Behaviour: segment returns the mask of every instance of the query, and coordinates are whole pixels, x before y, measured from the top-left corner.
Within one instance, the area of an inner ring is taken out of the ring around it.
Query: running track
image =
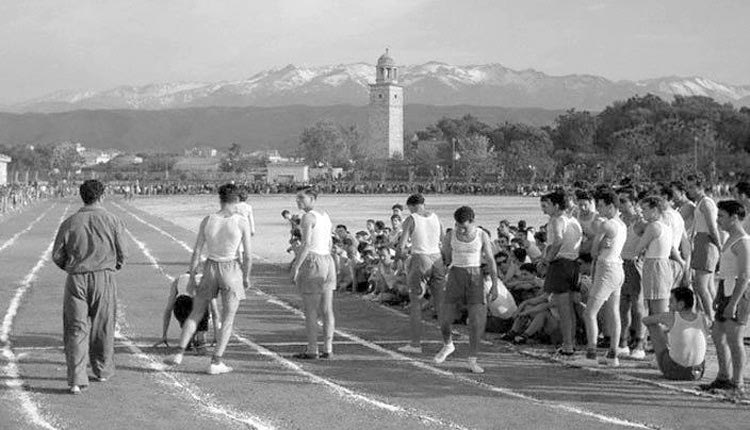
[[[405,315],[345,293],[335,298],[337,322],[335,360],[300,363],[287,357],[303,347],[304,331],[297,297],[285,271],[258,258],[253,269],[254,288],[240,307],[235,325],[236,332],[225,357],[236,372],[215,377],[204,374],[209,358],[188,355],[180,368],[172,369],[160,364],[170,350],[150,347],[160,337],[162,313],[170,278],[185,271],[196,234],[116,200],[105,205],[128,225],[130,260],[118,276],[119,299],[116,377],[105,383],[92,382],[89,390],[80,396],[67,395],[61,338],[63,273],[49,261],[50,245],[60,221],[80,206],[78,201],[41,202],[24,212],[0,218],[0,301],[2,316],[0,374],[3,378],[0,429],[202,428],[201,429],[347,429],[358,428],[407,429],[428,428],[487,429],[549,428],[572,429],[627,428],[748,428],[750,408],[623,378],[609,372],[592,372],[522,355],[502,342],[484,345],[480,360],[487,373],[473,376],[463,368],[466,343],[459,343],[457,352],[443,365],[433,365],[430,359],[439,348],[438,342],[426,343],[424,356],[404,356],[395,351],[408,336]],[[425,323],[425,339],[436,340],[440,337],[433,324]],[[255,239],[255,251],[262,254],[262,236]],[[176,340],[179,331],[173,321],[169,337]]]

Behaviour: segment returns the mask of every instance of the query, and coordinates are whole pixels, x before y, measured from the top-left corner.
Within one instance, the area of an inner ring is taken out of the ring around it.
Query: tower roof
[[[377,66],[393,67],[396,65],[395,62],[392,57],[389,56],[389,50],[387,47],[386,50],[384,54],[380,56],[377,62]]]

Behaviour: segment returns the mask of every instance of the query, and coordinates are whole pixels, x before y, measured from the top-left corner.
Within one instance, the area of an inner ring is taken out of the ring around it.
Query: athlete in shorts
[[[406,245],[411,242],[411,256],[409,260],[407,274],[407,284],[409,288],[410,305],[409,306],[411,343],[398,348],[399,352],[412,353],[422,353],[421,341],[422,329],[422,311],[420,301],[428,291],[434,297],[438,315],[440,314],[440,307],[445,286],[445,267],[441,253],[441,244],[444,238],[444,231],[437,214],[425,209],[425,202],[423,194],[412,194],[407,200],[406,204],[411,214],[403,223],[403,230],[396,251],[396,258],[403,260],[407,259]]]
[[[623,262],[624,281],[621,290],[620,308],[621,328],[620,344],[617,350],[618,356],[628,356],[633,359],[641,360],[645,358],[644,338],[645,328],[642,322],[645,312],[641,278],[643,266],[643,261],[635,250],[646,225],[640,214],[640,208],[637,203],[637,198],[633,190],[624,190],[619,193],[621,216],[627,227],[627,235],[621,254]],[[628,333],[631,333],[631,344],[628,343]]]
[[[690,266],[695,272],[694,288],[699,298],[699,302],[709,319],[713,319],[713,299],[715,295],[714,275],[719,259],[719,251],[721,247],[721,241],[717,224],[717,209],[715,201],[706,195],[703,180],[699,175],[689,175],[686,182],[688,194],[696,203],[694,214],[694,235],[692,241],[692,252]]]
[[[484,289],[484,277],[481,266],[484,261],[489,267],[492,284],[489,294],[489,303],[498,298],[497,268],[492,251],[492,246],[489,234],[474,225],[474,211],[469,206],[463,206],[454,211],[455,227],[443,246],[443,254],[446,258],[446,262],[451,265],[446,289],[439,318],[444,345],[434,358],[435,363],[441,363],[456,350],[452,340],[451,326],[456,317],[458,306],[468,307],[469,343],[468,367],[472,373],[484,373],[483,369],[477,364],[478,346],[485,329],[487,317],[487,300]]]
[[[739,201],[730,200],[718,202],[718,226],[729,234],[721,254],[719,279],[720,283],[714,306],[716,312],[715,321],[712,327],[712,336],[716,347],[719,369],[716,380],[699,388],[706,390],[721,389],[730,389],[740,396],[744,395],[744,384],[743,373],[746,362],[746,355],[743,339],[743,334],[750,318],[750,290],[748,286],[750,278],[750,237],[742,225],[746,216],[745,208]]]
[[[595,199],[598,213],[605,217],[605,221],[599,224],[596,235],[593,240],[591,247],[592,256],[596,261],[592,286],[588,295],[587,305],[584,314],[587,338],[587,347],[586,358],[590,360],[597,360],[596,348],[598,335],[597,315],[602,306],[606,306],[605,321],[610,340],[610,350],[606,357],[607,363],[613,366],[619,366],[617,351],[621,333],[620,318],[620,291],[624,281],[623,263],[621,254],[627,235],[627,228],[620,218],[619,199],[612,189],[596,192]]]
[[[541,197],[541,207],[543,212],[550,217],[547,227],[548,242],[541,260],[541,266],[547,265],[544,290],[552,294],[552,300],[560,315],[560,324],[563,340],[563,346],[558,351],[561,355],[570,356],[574,355],[574,348],[576,325],[576,316],[573,304],[574,295],[578,293],[579,273],[579,265],[577,261],[580,253],[580,246],[582,239],[582,229],[577,220],[568,213],[568,196],[562,192],[552,192]]]
[[[316,190],[311,187],[305,187],[298,191],[296,201],[299,209],[305,212],[301,221],[302,243],[300,250],[291,271],[292,280],[298,288],[303,300],[308,345],[305,351],[295,354],[293,358],[304,359],[331,358],[333,353],[333,337],[335,329],[335,321],[332,302],[333,296],[337,283],[335,262],[331,254],[332,244],[332,224],[328,214],[314,209],[318,194]],[[324,352],[319,353],[317,340],[318,320],[318,309],[322,314],[324,337]]]
[[[221,294],[223,318],[218,341],[207,373],[214,375],[231,372],[233,369],[221,361],[232,332],[235,315],[241,300],[245,299],[245,290],[250,284],[250,274],[252,266],[251,235],[250,226],[247,218],[237,213],[236,205],[239,201],[239,188],[233,184],[225,184],[218,189],[221,207],[219,211],[204,218],[201,223],[193,252],[190,269],[190,282],[195,283],[196,272],[204,246],[208,256],[202,272],[203,276],[196,289],[192,311],[183,327],[178,352],[166,360],[167,364],[180,365],[186,348],[196,330],[198,323],[203,317],[211,300]],[[239,260],[239,255],[243,255],[242,264]]]

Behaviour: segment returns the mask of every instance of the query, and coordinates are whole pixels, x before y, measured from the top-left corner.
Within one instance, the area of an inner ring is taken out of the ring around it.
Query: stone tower
[[[377,158],[390,158],[403,156],[403,87],[398,84],[398,70],[393,59],[389,55],[388,48],[385,53],[378,59],[376,67],[376,84],[370,84],[369,123],[368,143],[373,155]]]

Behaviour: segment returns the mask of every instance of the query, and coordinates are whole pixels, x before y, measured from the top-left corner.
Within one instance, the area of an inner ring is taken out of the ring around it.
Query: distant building
[[[184,150],[184,155],[190,157],[195,157],[212,158],[218,156],[218,152],[215,148],[209,147],[196,147]]]
[[[266,178],[268,183],[290,183],[295,182],[300,183],[304,183],[308,182],[310,178],[309,173],[309,167],[304,164],[285,162],[279,163],[269,163],[267,166],[267,174]]]
[[[105,164],[117,156],[119,152],[111,150],[107,151],[96,150],[92,149],[88,149],[80,153],[84,160],[83,167],[89,167],[94,166],[100,164]]]
[[[328,167],[317,167],[309,169],[309,175],[310,179],[314,179],[330,177],[328,178],[332,179],[338,179],[342,177],[344,172],[343,168],[337,167],[338,168]]]
[[[12,161],[11,157],[7,156],[3,154],[0,154],[0,185],[3,185],[7,184],[7,168],[8,164]]]
[[[385,53],[378,59],[376,67],[376,84],[370,84],[370,99],[368,113],[368,142],[374,153],[373,155],[378,158],[390,158],[403,156],[403,87],[398,84],[398,70],[393,59],[389,55],[388,48]]]

